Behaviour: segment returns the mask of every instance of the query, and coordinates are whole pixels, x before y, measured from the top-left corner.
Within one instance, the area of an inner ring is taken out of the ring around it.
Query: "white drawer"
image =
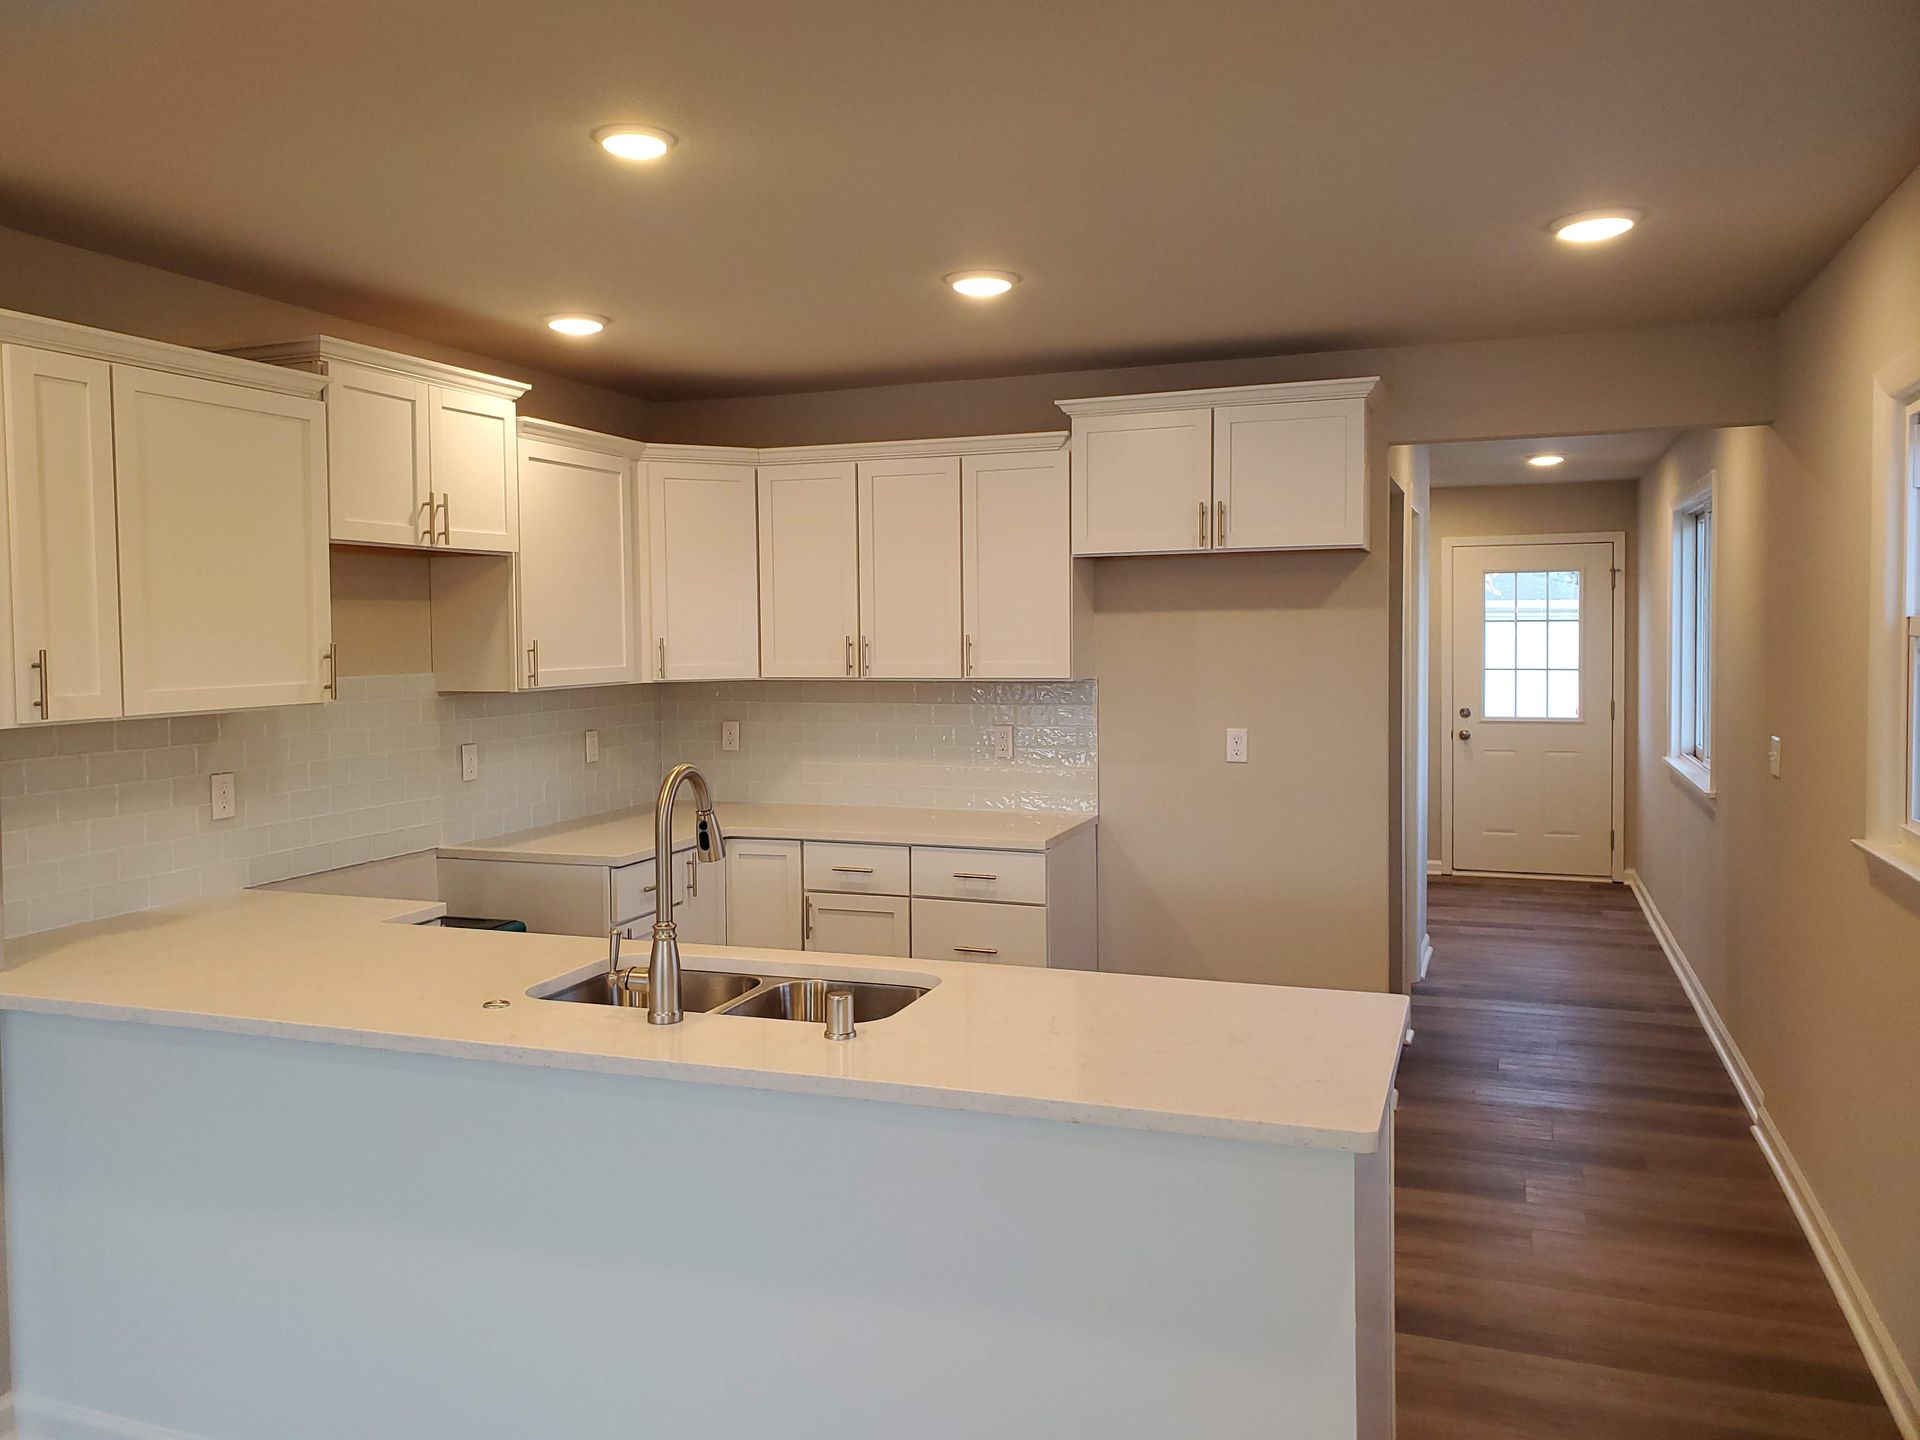
[[[803,845],[803,871],[805,888],[810,891],[831,891],[854,894],[909,895],[909,854],[906,846],[834,843],[806,841]]]
[[[1041,966],[1046,965],[1046,912],[1044,907],[972,901],[915,898],[911,904],[912,958],[981,961],[1010,965]]]
[[[657,910],[655,891],[655,861],[647,860],[612,869],[611,913],[613,923],[617,925],[645,916],[652,916]]]
[[[911,861],[912,895],[927,897],[994,901],[1038,905],[1046,902],[1046,858],[1044,853],[945,848],[913,846]]]

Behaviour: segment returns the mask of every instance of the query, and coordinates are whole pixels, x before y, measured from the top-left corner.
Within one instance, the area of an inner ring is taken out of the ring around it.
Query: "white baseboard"
[[[1446,873],[1445,865],[1440,859],[1428,859],[1427,864],[1427,873],[1429,877],[1442,875]]]
[[[1423,981],[1427,978],[1434,953],[1430,934],[1425,934],[1422,938],[1417,969],[1417,981]]]
[[[1751,1118],[1754,1137],[1793,1210],[1905,1440],[1920,1440],[1920,1386],[1899,1352],[1817,1198],[1764,1103],[1763,1091],[1638,873],[1630,868],[1625,877]]]
[[[198,1435],[28,1395],[9,1394],[8,1399],[13,1428],[0,1431],[0,1440],[202,1440]]]

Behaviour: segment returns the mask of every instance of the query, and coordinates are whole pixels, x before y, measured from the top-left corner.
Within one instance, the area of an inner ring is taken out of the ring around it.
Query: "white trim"
[[[1626,842],[1625,811],[1626,785],[1626,636],[1625,601],[1631,578],[1626,573],[1626,533],[1615,531],[1522,536],[1442,536],[1441,541],[1440,611],[1440,682],[1443,720],[1448,721],[1443,734],[1452,735],[1451,717],[1456,713],[1453,691],[1453,619],[1452,608],[1454,553],[1460,547],[1606,543],[1612,547],[1612,567],[1617,581],[1612,586],[1612,771],[1612,826],[1615,839],[1608,878],[1617,882],[1624,879]],[[1461,872],[1454,869],[1452,827],[1454,751],[1450,743],[1441,749],[1440,820],[1440,873],[1494,876],[1494,872]],[[1593,876],[1570,877],[1527,874],[1509,878],[1593,880]]]
[[[1430,934],[1422,936],[1421,952],[1418,963],[1417,981],[1424,981],[1428,976],[1434,952]]]
[[[1720,564],[1719,484],[1717,470],[1710,470],[1676,500],[1671,510],[1669,540],[1667,719],[1668,736],[1664,759],[1703,794],[1711,798],[1715,794],[1711,774],[1717,726],[1713,698],[1716,687],[1718,605],[1717,592]],[[1697,544],[1697,524],[1704,515],[1708,526],[1705,664],[1701,668],[1698,655],[1699,637],[1693,633],[1694,607],[1682,603],[1683,581],[1690,554]],[[1689,749],[1692,714],[1704,702],[1707,712],[1704,760]]]
[[[1883,841],[1860,838],[1852,841],[1854,846],[1896,875],[1920,883],[1920,842],[1905,838]]]
[[[518,416],[516,422],[517,437],[521,440],[531,440],[621,457],[630,460],[640,459],[646,450],[644,442],[528,416]]]
[[[15,1392],[12,1398],[15,1429],[0,1433],[7,1440],[202,1440],[194,1434],[82,1407]]]
[[[1441,876],[1447,873],[1441,860],[1437,858],[1430,858],[1426,862],[1426,872],[1429,877]]]
[[[1905,505],[1920,505],[1920,490],[1911,489],[1908,409],[1920,396],[1920,347],[1883,366],[1872,382],[1872,450],[1871,525],[1868,564],[1868,658],[1866,720],[1867,799],[1864,839],[1887,847],[1901,842],[1907,832],[1908,704],[1904,639],[1909,631],[1908,585],[1920,582],[1905,575],[1907,543]]]
[[[243,385],[252,389],[317,398],[326,387],[323,376],[288,370],[247,359],[0,309],[0,343],[25,345],[112,363],[123,363],[156,370]]]
[[[644,460],[677,463],[757,464],[761,451],[751,447],[704,445],[647,442],[644,447]]]
[[[1678,777],[1707,800],[1715,800],[1717,796],[1710,769],[1689,755],[1667,754],[1662,757],[1666,766]]]
[[[1069,416],[1138,413],[1229,405],[1314,400],[1370,399],[1381,382],[1378,376],[1348,378],[1124,395],[1115,395],[1057,400],[1055,404]]]
[[[764,463],[804,463],[869,460],[910,459],[956,455],[976,455],[1059,450],[1067,444],[1069,431],[1047,431],[1015,434],[1000,434],[763,448],[756,453]]]
[[[237,348],[225,353],[278,366],[335,360],[460,388],[508,400],[516,400],[532,387],[527,383],[325,335],[315,335],[273,344]]]
[[[1920,1388],[1903,1360],[1832,1225],[1764,1103],[1764,1093],[1637,871],[1629,871],[1627,881],[1752,1121],[1751,1132],[1796,1217],[1902,1435],[1908,1440],[1920,1440]]]

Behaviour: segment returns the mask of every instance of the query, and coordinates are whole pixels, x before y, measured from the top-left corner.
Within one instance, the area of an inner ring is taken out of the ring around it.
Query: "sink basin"
[[[723,972],[684,970],[682,974],[682,1009],[688,1012],[708,1012],[745,995],[761,983],[761,977]],[[541,998],[549,1000],[602,1005],[610,1004],[610,988],[604,974],[597,974],[572,986]],[[648,1002],[647,988],[643,982],[629,989],[629,1004],[644,1009]]]
[[[855,1025],[891,1017],[927,992],[919,988],[904,985],[812,979],[772,980],[719,1010],[724,1015],[800,1021],[823,1025],[827,1016],[827,994],[832,989],[852,994]]]

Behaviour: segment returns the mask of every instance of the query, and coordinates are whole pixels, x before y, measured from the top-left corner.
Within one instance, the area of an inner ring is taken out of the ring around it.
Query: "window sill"
[[[1668,755],[1663,758],[1668,768],[1704,799],[1712,800],[1716,798],[1710,769],[1688,756]]]
[[[1907,839],[1881,840],[1854,839],[1852,843],[1876,863],[1920,886],[1920,842]]]

